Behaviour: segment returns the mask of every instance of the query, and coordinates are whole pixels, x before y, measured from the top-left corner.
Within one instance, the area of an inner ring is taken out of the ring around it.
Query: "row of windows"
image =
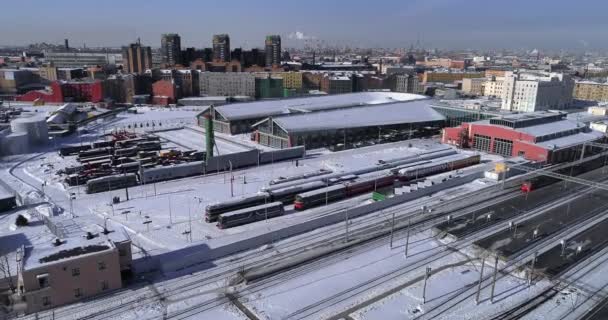
[[[109,283],[107,280],[103,280],[99,282],[101,291],[105,291],[109,289]],[[49,306],[52,304],[50,296],[43,296],[41,301],[43,306]],[[80,298],[84,296],[84,292],[81,288],[77,288],[75,289],[74,290],[74,298]]]

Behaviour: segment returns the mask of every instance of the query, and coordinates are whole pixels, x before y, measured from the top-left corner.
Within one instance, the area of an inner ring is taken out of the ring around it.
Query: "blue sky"
[[[0,33],[0,45],[13,45],[44,41],[58,43],[68,37],[73,46],[98,46],[105,45],[118,46],[132,42],[139,36],[146,45],[159,46],[161,32],[178,32],[182,37],[183,45],[201,47],[210,45],[212,35],[216,33],[230,33],[233,45],[247,48],[261,46],[265,34],[281,34],[286,45],[298,43],[287,38],[289,34],[300,30],[306,37],[312,37],[330,44],[342,44],[379,47],[407,47],[419,37],[425,46],[440,48],[540,48],[558,49],[608,48],[608,1],[596,0],[567,1],[563,0],[376,0],[308,0],[304,1],[276,0],[178,0],[20,0],[8,1],[1,6]]]

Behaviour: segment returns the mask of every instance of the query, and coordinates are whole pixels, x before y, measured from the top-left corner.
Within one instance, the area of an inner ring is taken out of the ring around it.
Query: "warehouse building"
[[[573,160],[581,156],[582,147],[585,143],[603,140],[604,136],[601,132],[591,130],[583,123],[566,119],[566,114],[555,112],[537,112],[525,114],[515,114],[469,123],[463,123],[458,127],[443,129],[442,142],[459,146],[465,148],[469,147],[478,150],[510,157],[520,156],[528,160],[549,163],[556,163]],[[592,152],[591,147],[584,152]]]
[[[243,103],[234,103],[208,109],[198,115],[198,122],[200,126],[204,126],[204,117],[209,113],[214,121],[214,127],[215,131],[232,134],[238,134],[252,131],[251,126],[256,123],[267,118],[280,115],[346,108],[381,104],[415,100],[428,99],[420,95],[403,93],[387,92],[361,92],[359,93],[353,93],[337,95],[327,95],[312,97],[306,97],[264,101],[259,101]]]
[[[414,101],[331,110],[267,118],[253,125],[255,131],[254,136],[255,140],[261,144],[278,148],[287,148],[295,146],[304,146],[308,148],[315,148],[340,145],[344,146],[353,145],[363,141],[378,139],[379,140],[388,135],[403,135],[404,138],[421,136],[420,132],[436,132],[443,127],[445,118],[431,107],[427,100]]]

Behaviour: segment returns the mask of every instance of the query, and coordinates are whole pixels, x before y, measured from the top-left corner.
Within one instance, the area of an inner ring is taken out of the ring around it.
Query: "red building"
[[[176,99],[178,99],[176,86],[174,82],[165,80],[160,80],[152,84],[153,104],[164,105],[175,103]]]
[[[103,101],[103,93],[101,81],[83,82],[63,82],[55,81],[45,90],[38,90],[30,91],[17,97],[17,101],[30,101],[41,100],[48,103],[77,102],[91,102],[95,103]]]
[[[565,114],[548,112],[531,113],[511,115],[470,123],[464,123],[457,127],[443,129],[442,142],[455,145],[465,148],[471,148],[490,153],[499,154],[508,157],[520,156],[532,161],[555,163],[573,160],[580,155],[581,148],[584,143],[603,139],[602,133],[591,130],[583,124],[575,121],[565,119]]]

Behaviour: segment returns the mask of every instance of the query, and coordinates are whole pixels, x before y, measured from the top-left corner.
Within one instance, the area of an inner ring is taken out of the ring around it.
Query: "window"
[[[104,262],[98,262],[98,269],[101,270],[105,270],[106,268],[106,263]]]
[[[43,306],[47,306],[51,305],[50,297],[49,296],[46,296],[42,297],[42,304]]]
[[[72,276],[79,276],[80,274],[80,269],[78,268],[73,268],[72,271]]]
[[[45,288],[49,286],[49,275],[47,273],[43,274],[37,275],[37,278],[39,286],[40,289]]]
[[[109,287],[108,281],[106,280],[102,280],[101,283],[101,290],[104,291],[108,289]]]
[[[77,298],[78,298],[82,296],[82,292],[81,288],[78,288],[74,289],[74,297]]]

